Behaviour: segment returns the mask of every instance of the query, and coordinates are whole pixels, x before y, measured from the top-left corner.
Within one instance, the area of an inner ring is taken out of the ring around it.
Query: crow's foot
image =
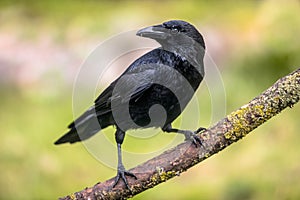
[[[184,133],[186,142],[187,141],[192,141],[192,143],[196,146],[194,147],[198,147],[202,145],[202,141],[201,140],[197,135],[197,133],[201,132],[206,130],[207,129],[200,127],[202,128],[200,128],[196,131],[195,132],[191,131],[185,131]]]
[[[114,183],[112,187],[114,188],[116,186],[120,179],[122,179],[128,190],[129,188],[130,192],[131,190],[128,183],[126,176],[130,176],[135,178],[136,179],[138,178],[132,173],[128,171],[126,171],[123,165],[122,165],[118,167],[117,177],[116,175]]]

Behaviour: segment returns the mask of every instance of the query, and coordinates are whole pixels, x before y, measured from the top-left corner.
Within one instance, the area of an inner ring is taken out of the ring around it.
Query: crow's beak
[[[145,37],[153,39],[165,39],[167,36],[167,30],[169,30],[165,28],[161,25],[154,25],[156,26],[152,26],[144,28],[140,30],[135,34],[142,37]]]

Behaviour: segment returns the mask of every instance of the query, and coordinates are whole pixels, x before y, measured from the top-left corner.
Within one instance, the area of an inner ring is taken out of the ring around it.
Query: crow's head
[[[137,34],[139,36],[150,38],[155,40],[160,43],[163,47],[168,47],[178,45],[182,45],[186,47],[190,45],[195,42],[199,45],[204,49],[205,49],[205,45],[204,40],[202,36],[197,30],[194,26],[187,22],[180,20],[172,20],[163,23],[159,25],[156,25],[144,28],[138,31]]]
[[[195,27],[187,22],[179,20],[171,20],[158,25],[147,27],[138,31],[136,35],[149,38],[156,40],[159,44],[160,43],[163,49],[173,53],[180,56],[184,59],[188,60],[193,66],[197,67],[200,73],[204,76],[204,66],[203,62],[205,51],[205,45],[204,40],[202,36]]]

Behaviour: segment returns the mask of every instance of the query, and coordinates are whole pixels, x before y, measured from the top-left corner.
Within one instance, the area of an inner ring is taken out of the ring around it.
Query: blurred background
[[[208,54],[214,61],[220,70],[226,93],[226,112],[229,113],[243,105],[274,83],[279,78],[300,67],[300,1],[269,0],[265,1],[154,1],[54,1],[50,0],[38,1],[2,1],[0,5],[0,139],[0,199],[55,199],[115,176],[116,171],[96,160],[81,144],[54,146],[53,142],[64,133],[69,122],[73,119],[72,104],[72,94],[73,84],[83,61],[96,46],[108,38],[121,32],[133,30],[172,19],[182,19],[193,23],[203,35],[206,41]],[[260,127],[242,140],[194,167],[180,176],[138,195],[133,199],[300,199],[300,139],[299,130],[300,104],[286,110]],[[154,142],[166,140],[166,134],[161,134],[156,139],[139,145],[139,141],[129,137],[124,144],[125,148],[133,146],[137,149],[152,148],[161,143]],[[208,127],[214,123],[205,117],[210,115],[210,109],[205,104],[211,100],[204,94],[201,98],[201,124]],[[108,82],[100,86],[99,92],[125,68],[120,68],[108,78]],[[113,129],[109,129],[104,133],[113,139]],[[93,99],[84,103],[86,108],[90,105]],[[201,87],[196,95],[200,95],[205,88]],[[111,156],[116,158],[115,151]]]

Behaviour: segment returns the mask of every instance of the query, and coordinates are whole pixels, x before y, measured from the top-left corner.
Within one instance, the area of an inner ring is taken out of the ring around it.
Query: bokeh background
[[[72,90],[76,75],[83,61],[96,46],[106,39],[121,32],[137,29],[171,19],[184,19],[195,25],[205,37],[208,52],[220,70],[226,92],[226,112],[230,112],[246,103],[271,85],[274,81],[298,68],[300,64],[300,2],[291,0],[245,1],[103,1],[54,1],[50,0],[40,1],[13,1],[0,1],[0,145],[0,199],[55,199],[115,176],[116,171],[96,160],[81,144],[54,146],[53,142],[66,131],[66,127],[73,117],[72,106]],[[244,139],[201,163],[182,175],[134,197],[134,199],[300,199],[300,139],[299,130],[300,104],[288,109],[281,114],[260,127]],[[137,149],[153,148],[169,137],[161,133],[156,139],[139,145],[139,141],[129,137],[123,145],[128,148],[132,146]],[[210,116],[210,108],[206,109],[205,103],[210,101],[209,97],[201,96],[201,124],[208,127],[212,122],[204,116]],[[106,79],[112,81],[123,69],[119,68]],[[104,133],[113,139],[113,129],[109,129]],[[201,87],[196,95],[200,95],[205,88]],[[83,103],[88,107],[94,99]],[[106,152],[115,158],[115,152]]]

